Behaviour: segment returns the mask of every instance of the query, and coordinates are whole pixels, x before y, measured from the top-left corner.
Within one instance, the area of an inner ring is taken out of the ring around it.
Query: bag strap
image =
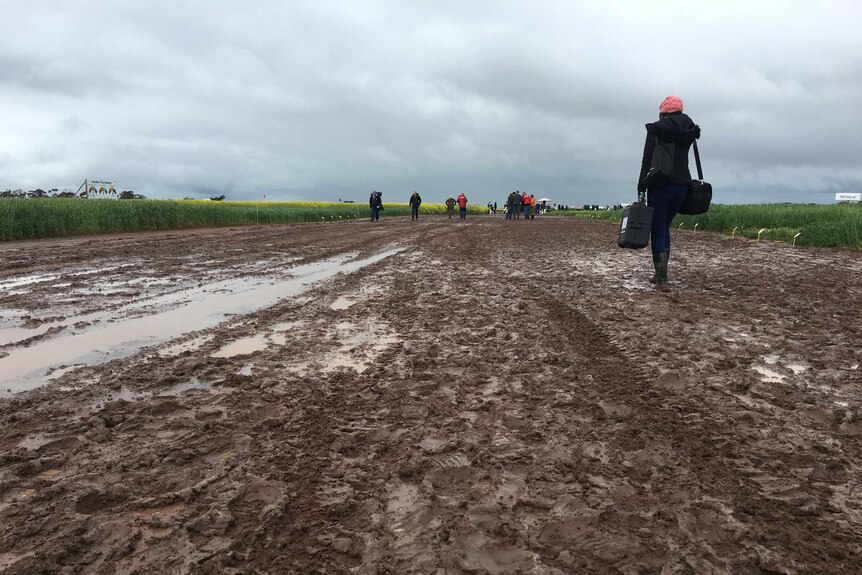
[[[637,197],[639,202],[645,205],[646,203],[646,192],[638,192]],[[654,147],[657,147],[661,145],[660,137],[656,134],[654,136]]]
[[[700,158],[696,139],[693,143],[694,154],[695,158],[698,175],[698,179],[702,181],[703,180],[703,176]]]

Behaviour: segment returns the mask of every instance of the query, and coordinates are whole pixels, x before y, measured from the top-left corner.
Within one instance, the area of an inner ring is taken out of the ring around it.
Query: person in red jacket
[[[525,193],[522,196],[522,201],[525,219],[530,219],[531,202],[531,198],[529,194]]]
[[[462,193],[457,197],[457,202],[459,207],[459,211],[460,219],[466,219],[467,209],[467,199],[464,193]]]

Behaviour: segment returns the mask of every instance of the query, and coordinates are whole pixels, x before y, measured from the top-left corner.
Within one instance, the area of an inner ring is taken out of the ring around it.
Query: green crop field
[[[760,232],[762,240],[792,242],[795,235],[799,234],[796,240],[797,245],[817,247],[838,247],[862,250],[862,204],[836,204],[830,205],[808,204],[758,204],[754,205],[713,205],[707,213],[697,216],[676,216],[671,227],[692,230],[697,223],[697,230],[725,233],[748,238],[757,238]],[[564,215],[620,221],[622,211],[568,211]]]
[[[91,234],[204,227],[327,221],[368,218],[370,214],[367,203],[297,202],[241,202],[198,200],[90,200],[78,198],[0,198],[0,241]],[[410,215],[409,205],[405,203],[384,203],[383,217]],[[445,214],[445,205],[422,203],[420,214]],[[486,213],[487,209],[480,206],[469,206],[468,212],[474,215]]]

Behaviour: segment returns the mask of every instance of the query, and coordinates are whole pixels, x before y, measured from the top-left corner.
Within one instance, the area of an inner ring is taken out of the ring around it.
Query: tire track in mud
[[[589,461],[581,461],[577,478],[612,500],[612,511],[600,513],[600,525],[593,525],[583,545],[573,545],[571,549],[594,558],[593,562],[577,565],[582,569],[595,570],[669,567],[674,564],[665,533],[675,520],[673,513],[661,518],[661,511],[677,497],[677,505],[689,505],[690,499],[674,488],[683,482],[692,488],[704,482],[699,476],[692,477],[686,468],[693,452],[699,453],[699,445],[689,446],[677,443],[680,432],[689,433],[695,429],[684,421],[679,409],[665,409],[666,398],[653,389],[649,370],[624,353],[612,338],[584,314],[568,302],[576,299],[577,290],[563,290],[538,274],[527,274],[513,281],[513,292],[532,294],[529,305],[544,312],[532,314],[556,336],[554,353],[572,359],[576,387],[584,399],[575,411],[578,418],[588,421],[591,429],[584,435],[568,435],[566,445],[573,451],[582,450]],[[693,546],[693,556],[703,555],[703,544],[696,541],[679,541],[679,547]],[[565,521],[592,518],[590,513],[576,513]],[[674,475],[662,469],[670,467],[685,472],[685,476]],[[652,553],[655,564],[643,563]],[[671,489],[662,488],[662,481],[671,482]],[[497,269],[497,277],[504,276],[506,271]],[[633,526],[639,526],[636,534],[631,532]],[[559,567],[571,568],[568,562]],[[576,285],[580,277],[571,279]]]
[[[739,354],[719,355],[714,367],[704,361],[700,377],[690,375],[692,370],[656,369],[672,359],[652,342],[637,341],[638,325],[651,329],[658,327],[657,337],[680,350],[686,335],[660,329],[666,324],[676,330],[693,322],[690,318],[716,311],[725,316],[727,311],[713,310],[713,296],[688,290],[666,298],[649,293],[641,298],[645,305],[615,306],[612,312],[591,315],[601,317],[606,329],[613,330],[622,316],[632,321],[647,311],[645,319],[612,333],[625,336],[622,344],[636,362],[651,366],[647,384],[657,392],[644,394],[647,419],[674,443],[674,449],[686,455],[683,462],[694,472],[686,481],[686,488],[694,485],[704,498],[721,504],[721,516],[736,515],[726,532],[733,534],[720,555],[736,559],[724,565],[745,565],[749,568],[793,572],[804,566],[816,573],[850,567],[859,548],[853,539],[859,528],[859,514],[835,498],[833,488],[820,482],[834,470],[830,481],[842,482],[848,475],[846,461],[829,436],[835,436],[835,426],[813,426],[793,412],[797,404],[818,415],[823,411],[800,387],[782,390],[773,389],[760,397],[774,401],[776,392],[784,394],[784,400],[770,406],[767,414],[744,396],[753,378],[737,369],[745,358]],[[821,541],[804,535],[809,532],[830,533],[836,539],[827,553]],[[701,360],[712,355],[710,351],[688,345],[683,357]],[[761,287],[760,310],[748,312],[753,317],[762,316],[763,302],[771,300],[768,288]],[[824,510],[842,508],[850,522],[834,521],[834,516]],[[649,319],[657,311],[671,312],[682,320]],[[858,450],[858,439],[852,435],[843,439],[850,453]],[[779,555],[770,549],[777,541],[790,542]],[[783,298],[785,290],[773,281],[773,289]],[[728,308],[739,308],[736,297],[727,302]],[[778,426],[768,415],[777,416]]]

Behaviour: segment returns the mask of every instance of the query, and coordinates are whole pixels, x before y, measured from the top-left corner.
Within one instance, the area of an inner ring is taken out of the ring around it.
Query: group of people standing
[[[522,212],[525,219],[534,219],[536,202],[534,195],[525,193],[521,194],[518,190],[509,194],[504,207],[505,219],[520,219]]]
[[[450,196],[445,203],[449,219],[453,217],[455,205],[458,205],[460,219],[466,219],[468,201],[465,194],[461,193],[457,199]],[[379,221],[380,212],[384,210],[382,199],[382,193],[375,190],[371,192],[369,200],[369,205],[371,213],[371,221]],[[419,208],[422,202],[421,196],[414,190],[409,199],[409,204],[411,211],[411,221],[417,221],[419,218]]]

